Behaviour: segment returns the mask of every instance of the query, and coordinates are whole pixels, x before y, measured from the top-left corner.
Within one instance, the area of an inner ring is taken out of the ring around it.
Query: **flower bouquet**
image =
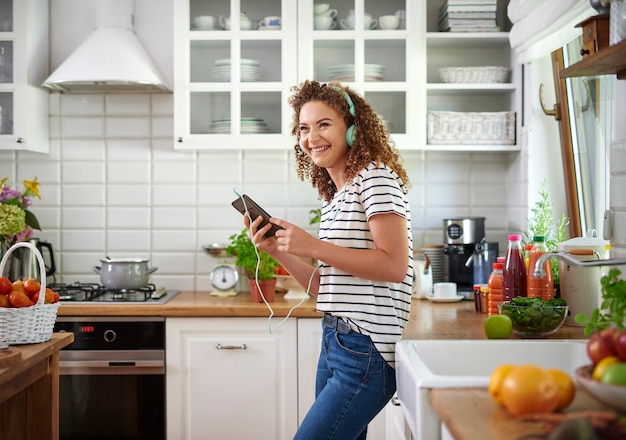
[[[15,243],[25,241],[29,239],[33,236],[34,230],[41,230],[39,223],[35,215],[28,209],[31,205],[33,196],[41,199],[39,191],[39,183],[36,176],[33,181],[23,180],[24,190],[21,192],[12,188],[6,184],[8,178],[4,178],[0,179],[0,243],[4,251],[9,247]]]

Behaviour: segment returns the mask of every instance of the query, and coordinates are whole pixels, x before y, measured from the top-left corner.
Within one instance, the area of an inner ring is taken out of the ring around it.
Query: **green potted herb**
[[[248,230],[244,228],[239,234],[234,234],[229,237],[230,243],[225,249],[228,254],[236,257],[236,265],[244,268],[249,280],[252,299],[257,302],[264,302],[257,287],[260,286],[264,297],[269,302],[274,299],[276,283],[275,270],[280,264],[268,254],[262,251],[258,251],[248,234]]]
[[[599,308],[594,309],[590,317],[583,313],[576,314],[574,318],[577,323],[585,326],[584,332],[586,336],[590,334],[595,330],[602,330],[611,327],[615,327],[621,330],[626,330],[626,280],[619,278],[621,271],[614,268],[601,278],[602,296],[602,301]]]
[[[567,236],[567,227],[570,221],[569,217],[562,213],[558,221],[555,220],[552,210],[553,206],[549,198],[549,194],[547,188],[548,180],[544,179],[541,184],[539,191],[540,198],[531,210],[532,215],[527,220],[527,231],[524,235],[524,244],[532,244],[534,236],[545,236],[547,249],[552,252],[556,251],[557,244],[565,240]],[[553,278],[555,288],[558,288],[559,282],[559,273],[558,260],[551,259]]]

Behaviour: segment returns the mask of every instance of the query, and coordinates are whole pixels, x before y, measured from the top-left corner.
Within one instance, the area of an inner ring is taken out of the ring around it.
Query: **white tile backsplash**
[[[0,152],[0,174],[14,180],[38,176],[44,200],[34,201],[33,208],[45,229],[38,235],[53,243],[57,256],[57,280],[98,282],[100,277],[91,270],[104,256],[149,258],[158,269],[151,277],[155,284],[177,289],[209,289],[208,275],[216,261],[202,252],[202,244],[227,241],[229,236],[243,229],[242,216],[230,206],[237,192],[249,194],[273,215],[295,223],[315,235],[317,227],[308,225],[310,210],[322,204],[311,183],[298,180],[292,150],[276,151],[176,151],[173,147],[173,97],[167,94],[115,95],[65,95],[51,94],[51,154],[45,155],[28,153]],[[415,246],[443,242],[442,219],[464,216],[485,216],[489,241],[504,240],[512,218],[508,206],[511,159],[507,153],[462,153],[403,151],[402,155],[411,181],[410,199]]]

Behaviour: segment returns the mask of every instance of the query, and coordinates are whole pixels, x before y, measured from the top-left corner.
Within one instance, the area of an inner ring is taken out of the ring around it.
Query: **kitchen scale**
[[[239,284],[239,275],[236,263],[236,257],[229,255],[225,252],[225,246],[216,243],[203,246],[204,251],[216,259],[216,264],[210,274],[210,280],[212,288],[211,295],[223,297],[236,296],[239,292],[238,286]]]

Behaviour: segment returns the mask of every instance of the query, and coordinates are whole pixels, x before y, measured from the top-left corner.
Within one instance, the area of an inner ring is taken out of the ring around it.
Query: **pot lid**
[[[126,263],[124,264],[133,263],[142,263],[150,261],[148,259],[140,258],[110,258],[106,257],[108,258],[100,259],[100,262],[105,263],[113,264],[118,263]]]
[[[596,250],[604,251],[610,242],[599,237],[595,229],[591,229],[587,231],[584,237],[576,237],[562,242],[557,245],[557,248],[563,250],[571,248],[593,248]]]

